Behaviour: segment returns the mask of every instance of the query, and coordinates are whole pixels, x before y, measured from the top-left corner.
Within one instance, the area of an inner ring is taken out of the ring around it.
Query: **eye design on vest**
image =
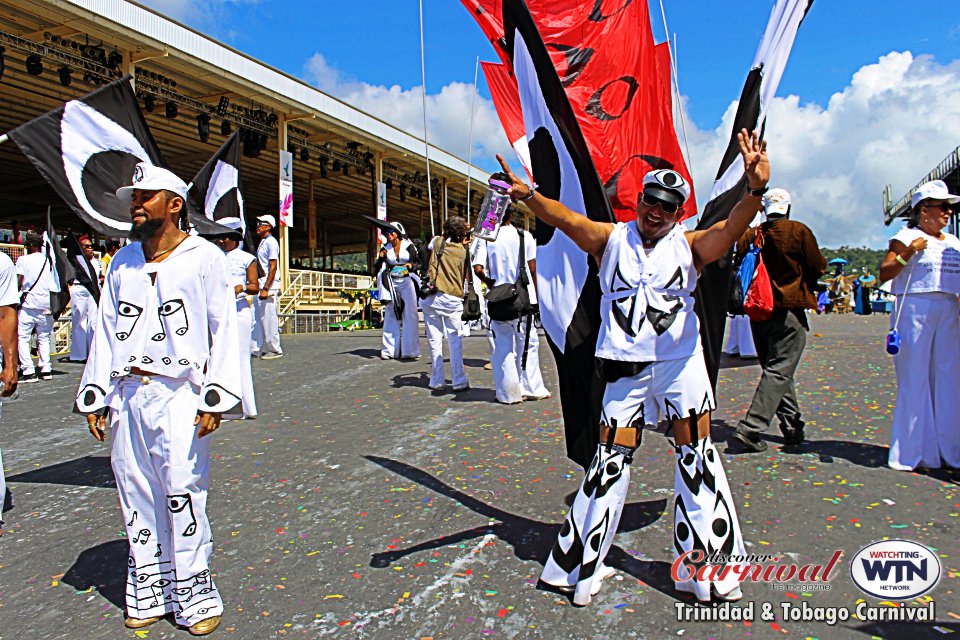
[[[151,337],[153,341],[161,341],[166,338],[168,325],[172,328],[174,333],[179,336],[185,335],[189,328],[187,316],[182,299],[173,299],[161,303],[158,312],[161,327],[160,332]]]
[[[118,340],[124,341],[129,337],[136,325],[143,311],[142,307],[120,300],[118,303],[117,310],[118,315],[116,336]]]

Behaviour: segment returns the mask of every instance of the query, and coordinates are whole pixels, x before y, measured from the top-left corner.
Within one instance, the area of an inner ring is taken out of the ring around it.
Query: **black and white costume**
[[[385,245],[386,253],[383,269],[380,274],[381,282],[389,292],[389,303],[384,307],[381,358],[385,359],[400,358],[420,358],[418,307],[417,292],[420,281],[416,273],[419,263],[419,254],[413,243],[403,238],[398,251],[389,243]],[[414,268],[408,269],[404,264],[412,264]]]
[[[223,604],[208,567],[213,545],[205,510],[209,480],[210,438],[197,439],[194,421],[198,411],[221,412],[238,404],[241,393],[235,303],[223,251],[203,239],[188,236],[163,262],[146,263],[140,242],[122,248],[113,259],[102,290],[99,319],[76,401],[77,409],[85,414],[109,407],[112,433],[112,465],[117,483],[130,550],[126,594],[127,615],[140,620],[173,612],[178,624],[189,626],[223,612]],[[152,375],[131,375],[134,368]]]
[[[597,355],[607,378],[601,427],[601,441],[540,578],[544,583],[573,594],[573,603],[585,606],[599,590],[601,581],[612,572],[602,563],[612,544],[626,498],[632,456],[639,443],[639,430],[662,420],[692,419],[716,406],[702,356],[698,319],[694,312],[692,295],[698,276],[683,228],[677,225],[650,250],[645,251],[635,222],[617,224],[607,243],[599,273],[603,293]],[[675,445],[676,461],[674,516],[674,557],[694,549],[744,555],[744,546],[733,501],[720,458],[709,436],[686,445]],[[712,583],[693,580],[676,583],[677,590],[693,592],[700,601],[710,600],[712,588],[721,597],[733,593],[740,584],[733,576]],[[624,445],[621,436],[635,428],[639,429],[630,445]]]
[[[257,409],[255,397],[250,355],[250,349],[253,327],[253,319],[254,315],[251,296],[243,291],[236,296],[237,333],[239,349],[241,386],[242,390],[242,412],[244,417],[251,418],[257,416]],[[245,288],[247,280],[247,268],[256,260],[255,256],[238,247],[226,254],[230,287],[234,288],[238,285]]]

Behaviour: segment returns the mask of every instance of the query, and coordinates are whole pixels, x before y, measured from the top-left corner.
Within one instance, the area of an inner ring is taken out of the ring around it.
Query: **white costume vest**
[[[701,351],[698,319],[694,312],[693,292],[698,276],[689,244],[681,226],[677,225],[658,242],[647,256],[635,221],[616,224],[607,242],[599,272],[602,295],[600,310],[601,322],[596,355],[604,359],[635,362],[651,362],[686,358]]]
[[[908,246],[915,239],[921,237],[927,239],[927,248],[913,256],[906,267],[892,280],[891,291],[894,295],[937,292],[960,294],[960,240],[954,235],[944,232],[944,239],[940,240],[930,236],[919,229],[905,227],[892,238]],[[909,290],[905,290],[909,276]]]

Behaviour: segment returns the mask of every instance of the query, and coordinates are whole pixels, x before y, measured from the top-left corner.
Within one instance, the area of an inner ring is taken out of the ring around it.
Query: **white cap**
[[[953,204],[960,202],[960,196],[949,193],[948,187],[943,180],[935,180],[922,184],[913,194],[911,200],[911,206],[916,207],[918,203],[923,200],[930,199],[944,201]]]
[[[681,206],[690,197],[690,188],[688,183],[681,174],[670,169],[659,169],[647,173],[642,180],[643,191],[664,200]]]
[[[272,228],[276,227],[276,220],[274,216],[269,214],[267,215],[258,216],[257,221],[259,222],[268,224]]]
[[[770,189],[763,197],[762,202],[764,208],[764,212],[767,218],[774,218],[786,216],[791,205],[791,198],[789,192],[781,188]]]
[[[402,237],[406,237],[405,227],[399,222],[392,222],[388,225]]]
[[[132,200],[134,190],[155,191],[164,190],[173,192],[180,196],[186,203],[188,191],[188,185],[171,171],[146,162],[136,164],[131,181],[132,185],[119,188],[116,192],[117,198],[129,205]]]
[[[215,222],[220,225],[228,228],[235,231],[242,231],[243,227],[241,219],[237,217],[225,217],[217,220]]]

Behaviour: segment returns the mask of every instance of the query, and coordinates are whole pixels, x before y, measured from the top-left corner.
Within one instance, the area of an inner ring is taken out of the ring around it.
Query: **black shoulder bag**
[[[518,273],[517,280],[513,283],[506,283],[494,286],[486,295],[489,316],[492,320],[503,321],[515,320],[531,313],[532,308],[529,297],[528,287],[529,281],[526,274],[525,248],[523,231],[518,229],[520,252],[518,262]]]
[[[473,284],[472,262],[469,244],[465,245],[466,253],[464,268],[464,277],[467,287],[467,291],[463,301],[463,310],[461,320],[465,322],[475,321],[481,319],[482,315],[481,307],[478,295],[474,289]]]

